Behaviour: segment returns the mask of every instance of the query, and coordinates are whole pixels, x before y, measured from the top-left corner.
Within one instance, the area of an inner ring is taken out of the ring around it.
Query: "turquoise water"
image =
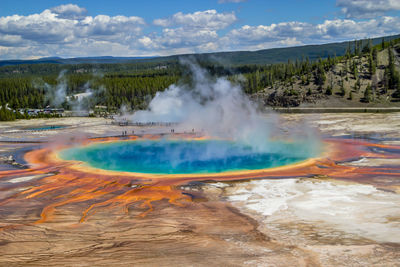
[[[268,149],[269,153],[257,151],[251,147],[246,145],[228,141],[212,140],[204,140],[200,141],[192,140],[181,140],[177,141],[167,140],[149,141],[151,140],[142,140],[140,141],[123,141],[108,143],[93,144],[85,147],[80,147],[67,149],[60,152],[60,157],[65,160],[76,160],[84,162],[92,167],[108,170],[143,173],[162,174],[184,174],[207,173],[218,173],[227,171],[248,170],[252,170],[268,168],[286,165],[302,161],[315,155],[309,150],[309,144],[303,143],[294,143],[272,142]]]
[[[41,131],[49,130],[53,130],[65,128],[68,126],[64,126],[56,125],[54,126],[45,126],[41,127],[29,128],[25,130]]]

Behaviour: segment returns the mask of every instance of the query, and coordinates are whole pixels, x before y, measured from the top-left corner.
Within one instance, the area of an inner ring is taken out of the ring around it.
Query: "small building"
[[[44,114],[49,114],[62,116],[64,113],[64,109],[62,108],[45,108],[43,111]]]

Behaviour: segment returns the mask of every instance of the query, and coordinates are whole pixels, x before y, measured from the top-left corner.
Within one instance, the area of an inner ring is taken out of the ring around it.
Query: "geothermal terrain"
[[[162,181],[148,185],[144,179],[140,186],[134,181],[119,186],[121,179],[117,176],[107,184],[93,187],[104,174],[98,171],[87,184],[88,177],[80,176],[67,180],[62,168],[28,172],[24,156],[29,151],[57,145],[71,139],[104,138],[129,138],[133,136],[171,134],[171,126],[120,126],[102,118],[75,118],[23,120],[1,124],[0,133],[1,148],[0,197],[0,266],[120,266],[129,264],[137,266],[244,266],[400,266],[400,190],[399,176],[400,114],[343,114],[289,114],[278,117],[281,132],[285,133],[291,129],[306,127],[323,140],[330,139],[363,142],[361,154],[347,156],[335,161],[332,171],[324,172],[329,166],[313,166],[321,172],[301,173],[280,171],[271,178],[228,180],[215,178],[175,183]],[[119,201],[90,209],[91,205],[114,197]],[[139,199],[125,206],[118,205],[123,196]],[[174,136],[193,129],[177,128]]]

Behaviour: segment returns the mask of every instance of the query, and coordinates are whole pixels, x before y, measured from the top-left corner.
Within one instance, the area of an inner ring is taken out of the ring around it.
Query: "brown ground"
[[[56,266],[122,266],[129,263],[142,266],[240,266],[254,262],[273,263],[277,266],[319,266],[319,260],[309,251],[291,244],[281,244],[258,231],[256,222],[252,219],[239,213],[236,209],[225,203],[210,201],[189,203],[183,207],[173,206],[164,201],[157,204],[155,210],[143,218],[138,216],[142,209],[134,206],[126,217],[110,212],[97,213],[83,224],[77,224],[81,214],[76,212],[73,206],[63,209],[62,213],[58,213],[55,220],[48,223],[7,229],[0,232],[1,248],[2,253],[0,260],[2,266],[41,266],[45,265]],[[27,209],[23,211],[18,207],[9,207],[26,214],[7,215],[7,221],[19,216],[30,217],[36,217],[40,211]]]
[[[226,201],[226,192],[217,188],[212,188],[204,184],[186,186],[183,191],[194,196],[194,202],[183,202],[183,205],[173,205],[165,200],[153,203],[154,210],[143,217],[139,216],[149,208],[138,203],[130,206],[127,214],[119,209],[100,209],[89,217],[84,223],[79,223],[84,208],[92,203],[88,202],[69,204],[60,209],[56,209],[53,217],[44,223],[34,224],[40,217],[42,203],[47,201],[46,196],[25,201],[13,201],[0,205],[0,226],[17,225],[17,226],[0,228],[0,266],[188,266],[387,266],[400,266],[400,245],[396,243],[380,243],[363,237],[348,235],[337,230],[308,222],[291,221],[291,217],[284,219],[277,224],[263,224],[256,214],[241,211]],[[297,114],[285,115],[286,122],[282,126],[307,119],[324,133],[339,135],[351,133],[366,134],[373,132],[379,133],[381,137],[398,138],[400,126],[398,122],[399,114],[379,114],[367,116],[363,114],[328,114],[311,117]],[[0,202],[12,194],[27,187],[25,182],[18,182],[11,193],[6,182],[0,180]],[[12,135],[5,133],[2,138],[10,139]],[[6,146],[5,151],[13,148]],[[392,138],[391,143],[398,142]],[[392,220],[400,220],[394,216]]]

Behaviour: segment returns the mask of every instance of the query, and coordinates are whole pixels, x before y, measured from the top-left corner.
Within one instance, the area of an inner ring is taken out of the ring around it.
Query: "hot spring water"
[[[217,173],[231,171],[256,170],[281,166],[296,163],[307,159],[316,156],[308,147],[306,143],[271,142],[267,152],[263,151],[259,151],[247,145],[230,141],[222,140],[140,140],[138,141],[122,141],[107,143],[101,143],[85,146],[67,149],[60,152],[60,157],[65,160],[72,160],[81,161],[92,167],[106,170],[141,173],[156,174],[185,174],[208,173]]]

